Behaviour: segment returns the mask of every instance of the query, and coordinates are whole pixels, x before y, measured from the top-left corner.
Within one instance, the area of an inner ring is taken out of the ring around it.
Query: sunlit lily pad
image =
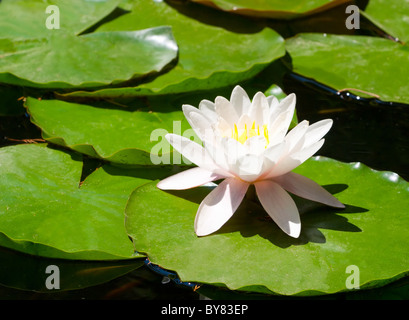
[[[160,152],[160,160],[170,165],[173,153],[168,143],[164,138],[164,134],[179,130],[182,135],[189,126],[184,119],[180,106],[173,108],[167,106],[154,104],[150,109],[145,106],[135,111],[129,111],[123,108],[110,109],[118,106],[107,103],[97,106],[65,102],[58,100],[39,100],[32,98],[28,98],[26,104],[28,111],[31,116],[31,121],[42,129],[43,138],[50,142],[61,145],[90,156],[103,159],[111,162],[132,165],[148,165],[157,164],[155,159],[152,163],[151,150]]]
[[[146,184],[136,189],[131,196],[126,209],[126,229],[134,241],[136,250],[147,254],[150,260],[164,268],[176,271],[182,280],[228,287],[228,289],[288,295],[309,295],[326,294],[352,290],[347,288],[348,266],[356,266],[359,270],[359,289],[378,287],[402,277],[409,271],[409,241],[407,235],[409,224],[409,215],[406,208],[409,204],[409,184],[394,173],[375,171],[359,163],[343,163],[327,158],[317,157],[309,160],[295,170],[321,184],[346,205],[346,209],[334,209],[295,197],[301,216],[302,229],[299,239],[291,238],[282,232],[251,197],[243,202],[231,220],[213,235],[198,238],[194,231],[194,218],[200,202],[209,191],[209,186],[183,191],[164,192],[156,188],[156,182]]]
[[[362,14],[385,32],[391,36],[405,42],[409,41],[409,36],[408,32],[409,28],[409,4],[407,1],[395,0],[370,0]]]
[[[121,32],[94,33],[78,36],[55,32],[50,34],[47,38],[26,39],[22,40],[8,39],[0,39],[0,81],[5,83],[35,87],[46,88],[99,87],[124,82],[152,72],[158,72],[177,57],[177,47],[169,27],[159,27],[146,30]]]
[[[106,102],[93,105],[67,102],[59,100],[40,100],[28,97],[25,105],[33,123],[41,128],[43,138],[50,142],[66,147],[95,158],[100,158],[113,163],[133,165],[171,164],[176,158],[182,165],[187,163],[169,144],[164,137],[166,133],[174,133],[183,135],[192,139],[198,139],[183,115],[182,104],[187,103],[197,105],[203,95],[196,94],[190,96],[184,95],[180,97],[174,96],[166,96],[162,98],[151,97],[147,104],[140,101],[140,107],[134,107],[120,106]],[[273,85],[266,90],[266,95],[276,95],[280,100],[286,95],[279,86]],[[206,98],[212,100],[217,93],[229,95],[231,89],[224,91],[207,92]],[[295,113],[290,127],[297,125],[297,118]],[[254,93],[258,88],[250,88]]]
[[[72,35],[76,35],[86,30],[111,13],[117,6],[120,0],[72,0],[68,1],[62,0],[2,0],[0,4],[0,38],[19,39],[19,40],[26,39],[43,38],[53,33],[68,33]],[[48,17],[53,24],[57,22],[53,19],[58,14],[59,16],[59,29],[50,29],[45,25]],[[47,14],[46,10],[48,6],[53,6]],[[54,9],[58,8],[58,12]]]
[[[114,88],[104,89],[92,92],[81,91],[66,95],[70,96],[97,97],[117,97],[159,94],[205,90],[227,86],[252,77],[273,61],[281,57],[285,54],[283,38],[273,30],[241,17],[231,17],[207,8],[198,8],[189,4],[171,6],[165,1],[139,1],[133,1],[131,12],[101,26],[95,32],[108,31],[115,31],[136,30],[166,25],[171,27],[179,48],[178,63],[174,68],[150,81],[135,87]],[[222,21],[224,26],[217,26],[218,21]]]
[[[291,71],[306,77],[311,78],[336,90],[349,91],[357,95],[368,97],[375,97],[381,100],[394,102],[409,103],[409,86],[407,80],[407,75],[409,71],[409,46],[383,38],[360,36],[348,36],[347,35],[311,34],[300,34],[290,39],[285,43],[292,60]]]
[[[150,181],[161,174],[153,169],[146,168],[130,170],[125,170],[107,165],[103,166],[81,181],[83,163],[78,155],[52,149],[43,144],[36,145],[20,145],[0,148],[0,172],[2,176],[0,206],[0,245],[31,254],[59,258],[93,260],[116,259],[125,259],[134,257],[134,249],[124,229],[124,208],[130,192],[139,185]]]
[[[295,1],[265,0],[248,1],[244,0],[191,0],[191,1],[204,4],[209,6],[213,6],[229,12],[252,16],[261,17],[283,19],[290,19],[323,11],[341,4],[347,2],[347,0],[299,0]]]

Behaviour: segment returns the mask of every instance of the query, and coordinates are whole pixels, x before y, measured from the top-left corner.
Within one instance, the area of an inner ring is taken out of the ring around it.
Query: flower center
[[[231,131],[231,138],[232,138],[243,144],[250,138],[257,136],[263,135],[265,137],[266,141],[266,148],[269,143],[269,138],[267,125],[262,125],[261,130],[259,125],[256,126],[255,122],[255,120],[250,128],[249,129],[245,123],[244,128],[245,129],[238,130],[237,126],[238,125],[234,124],[234,128]]]

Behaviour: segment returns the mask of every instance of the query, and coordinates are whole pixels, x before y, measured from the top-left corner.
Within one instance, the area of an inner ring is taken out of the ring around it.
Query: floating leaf
[[[41,128],[43,137],[50,142],[71,148],[76,151],[112,162],[131,165],[152,165],[151,151],[159,156],[156,160],[169,165],[173,154],[169,144],[164,138],[165,134],[180,130],[180,134],[184,133],[186,129],[190,128],[182,113],[181,104],[174,108],[155,106],[149,110],[146,106],[142,110],[130,112],[124,109],[110,109],[113,105],[108,103],[104,103],[105,107],[65,102],[58,100],[40,100],[28,98],[26,103],[32,122]]]
[[[52,143],[64,146],[92,157],[103,159],[110,162],[131,165],[170,164],[176,162],[180,164],[191,164],[178,153],[173,151],[173,149],[164,137],[168,133],[180,134],[201,143],[183,115],[182,104],[187,103],[197,106],[202,97],[212,100],[217,95],[223,95],[229,98],[231,90],[208,92],[202,95],[167,96],[157,98],[151,97],[148,101],[148,106],[142,103],[139,108],[125,106],[121,108],[108,102],[92,105],[73,103],[57,100],[39,100],[28,97],[25,105],[33,123],[41,128],[43,138]],[[277,85],[273,85],[266,90],[267,95],[275,94],[281,100],[286,95]],[[297,124],[296,112],[294,113],[291,128]],[[249,86],[250,90],[255,93],[257,89]]]
[[[54,259],[33,256],[10,250],[4,248],[0,248],[0,261],[8,263],[2,263],[1,267],[0,280],[0,285],[23,290],[32,290],[38,292],[50,292],[50,288],[46,288],[46,280],[51,274],[45,272],[49,266],[54,266],[58,267],[59,273],[59,288],[52,288],[52,292],[73,290],[77,290],[101,284],[124,275],[142,266],[143,264],[143,259],[137,259],[117,261],[82,261]]]
[[[391,36],[405,42],[409,40],[408,34],[409,24],[409,4],[407,1],[395,0],[370,0],[362,14],[373,23]]]
[[[262,27],[246,19],[238,17],[220,16],[206,8],[197,8],[187,4],[180,7],[172,7],[164,1],[134,1],[131,12],[101,26],[97,31],[118,31],[142,29],[165,25],[170,25],[179,48],[178,64],[166,73],[158,76],[150,82],[135,87],[115,88],[104,89],[93,92],[75,92],[66,96],[99,97],[117,97],[173,93],[213,89],[233,84],[251,78],[265,67],[269,63],[285,54],[283,38],[272,29]],[[211,23],[201,22],[204,18],[209,20],[209,16],[213,18],[213,22],[221,19],[230,27],[237,26],[238,32],[230,31],[228,27],[224,28],[215,26]]]
[[[241,0],[191,0],[191,1],[214,7],[220,8],[220,9],[234,13],[251,16],[260,17],[280,19],[291,19],[324,11],[349,1],[345,0],[303,0],[291,1],[269,0],[255,0],[251,1]]]
[[[72,0],[68,1],[62,0],[2,0],[0,4],[0,39],[35,39],[48,37],[51,34],[58,33],[56,34],[67,33],[73,35],[77,35],[86,30],[108,15],[117,7],[119,0]],[[53,18],[52,15],[57,13],[56,8],[57,6],[60,24],[59,25],[60,29],[48,29],[46,23],[48,18]],[[46,10],[49,5],[51,10],[47,14]]]
[[[107,32],[93,33],[80,36],[70,35],[65,33],[53,32],[46,38],[41,38],[20,40],[0,39],[0,82],[12,84],[44,88],[100,87],[112,84],[116,84],[136,78],[149,73],[159,71],[177,57],[177,47],[169,27],[159,27],[145,30],[122,32]]]
[[[350,36],[319,34],[300,34],[286,41],[286,47],[292,59],[292,70],[296,73],[313,79],[337,90],[347,90],[359,95],[379,98],[379,100],[405,103],[409,103],[409,86],[406,80],[409,69],[409,47],[387,39],[363,36]]]
[[[2,177],[0,207],[0,244],[4,246],[35,255],[60,258],[94,260],[125,259],[134,257],[134,249],[124,229],[124,208],[130,192],[139,185],[150,181],[161,174],[153,169],[141,168],[143,169],[125,170],[107,165],[98,169],[81,182],[82,167],[83,163],[77,155],[52,149],[43,144],[36,145],[20,145],[0,148],[0,173]]]
[[[137,251],[147,254],[151,262],[167,269],[176,271],[182,280],[228,287],[228,289],[287,295],[308,295],[327,294],[349,290],[346,286],[347,278],[352,275],[347,272],[348,266],[357,266],[359,270],[359,287],[365,289],[382,286],[407,274],[409,266],[409,245],[407,233],[409,226],[409,215],[406,209],[409,204],[409,184],[394,173],[375,171],[359,163],[343,163],[328,158],[314,157],[303,164],[294,171],[318,182],[345,204],[346,209],[335,209],[295,197],[301,216],[302,229],[299,239],[291,238],[281,231],[267,215],[258,202],[250,196],[243,202],[233,217],[217,233],[204,237],[197,237],[194,231],[194,218],[200,202],[210,190],[206,187],[180,191],[164,192],[155,187],[157,182],[145,184],[135,190],[129,199],[126,210],[126,229],[133,240]]]

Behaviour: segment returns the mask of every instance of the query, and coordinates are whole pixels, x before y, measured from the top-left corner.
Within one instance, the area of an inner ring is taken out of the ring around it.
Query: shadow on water
[[[301,235],[297,238],[292,238],[283,232],[268,215],[256,197],[252,196],[251,188],[245,198],[231,219],[220,229],[214,234],[226,234],[235,232],[239,232],[243,237],[248,238],[253,237],[257,235],[269,241],[278,247],[285,248],[295,245],[304,245],[308,243],[325,243],[326,239],[320,229],[334,230],[345,232],[361,232],[362,230],[357,226],[351,223],[345,215],[352,214],[364,213],[368,211],[367,209],[350,204],[346,204],[344,209],[333,208],[292,195],[301,216]],[[180,191],[168,191],[169,193],[195,203],[199,204],[214,187],[202,187],[193,189]],[[349,187],[344,184],[331,184],[323,187],[332,194],[340,193]]]

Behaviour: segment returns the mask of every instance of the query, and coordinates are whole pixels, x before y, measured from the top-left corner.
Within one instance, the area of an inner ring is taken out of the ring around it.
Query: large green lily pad
[[[188,133],[193,133],[188,124],[184,117],[180,106],[174,107],[163,105],[158,105],[154,102],[151,109],[144,107],[135,111],[129,111],[124,108],[111,109],[116,106],[108,103],[97,106],[73,103],[57,100],[39,100],[29,97],[26,102],[27,109],[31,117],[31,121],[42,129],[42,137],[50,142],[61,145],[90,156],[103,159],[110,162],[131,165],[137,165],[170,164],[173,160],[173,150],[165,139],[165,134],[173,132],[181,134]]]
[[[21,40],[28,39],[44,38],[54,33],[68,33],[72,35],[77,35],[86,30],[111,13],[117,6],[120,0],[72,0],[68,1],[62,0],[2,0],[0,4],[0,38],[17,39]],[[46,25],[47,17],[51,20],[56,14],[59,14],[59,25],[60,29],[48,29]],[[47,14],[46,10],[49,5],[51,10]],[[58,9],[58,13],[54,10],[56,6]]]
[[[78,155],[53,149],[43,144],[8,146],[0,149],[0,173],[2,177],[0,205],[0,245],[35,255],[59,258],[93,260],[126,259],[141,256],[134,253],[134,248],[125,231],[124,224],[124,207],[131,191],[138,186],[162,175],[153,169],[146,168],[126,170],[107,165],[101,167],[88,176],[85,180],[81,181],[83,163]]]
[[[365,10],[361,12],[363,15],[389,35],[398,39],[406,43],[409,39],[408,28],[409,30],[409,4],[407,1],[395,0],[370,0]]]
[[[31,1],[19,0],[2,2],[0,6],[0,71],[0,82],[17,85],[41,88],[80,88],[99,87],[114,85],[160,71],[177,57],[177,47],[170,28],[165,26],[160,26],[146,30],[134,29],[123,32],[101,32],[97,34],[93,33],[80,35],[84,31],[104,18],[117,7],[118,1],[112,0],[92,1],[88,0],[60,1],[51,2],[37,0]],[[59,14],[60,26],[56,29],[46,27],[47,20],[51,14]],[[50,4],[58,8],[58,12],[47,13],[46,10]]]
[[[96,32],[137,30],[165,25],[171,26],[174,35],[179,48],[178,62],[174,68],[150,81],[135,87],[111,88],[90,92],[81,91],[66,95],[71,96],[96,97],[116,97],[149,95],[214,89],[237,83],[252,77],[273,61],[281,57],[285,54],[283,38],[273,30],[257,24],[253,21],[239,17],[233,17],[212,11],[207,8],[198,8],[189,3],[178,6],[172,6],[164,1],[144,1],[138,0],[132,2],[132,7],[127,7],[131,12],[101,26]],[[223,21],[226,27],[217,26],[217,21]],[[210,16],[212,21],[206,21]]]
[[[347,2],[347,0],[298,0],[294,1],[266,0],[257,0],[253,1],[239,0],[191,0],[191,1],[204,4],[209,6],[213,6],[229,12],[252,16],[261,17],[281,19],[291,19],[306,15],[312,14],[327,10],[331,8]]]
[[[32,122],[42,130],[42,137],[49,142],[66,147],[95,158],[99,158],[114,163],[129,165],[143,165],[179,163],[185,165],[190,163],[171,147],[164,137],[166,133],[176,133],[201,143],[183,115],[181,105],[187,103],[197,106],[200,100],[206,98],[212,100],[218,95],[225,95],[228,99],[232,89],[228,88],[227,90],[216,91],[203,94],[184,95],[180,96],[150,97],[147,103],[141,102],[128,107],[125,104],[121,107],[116,104],[105,102],[92,105],[67,102],[59,100],[40,100],[28,97],[25,103]],[[274,95],[281,99],[286,96],[280,87],[273,85],[265,90],[265,95]],[[246,86],[250,96],[259,90],[250,86]],[[296,112],[290,126],[294,127],[297,123]]]
[[[177,57],[177,47],[169,27],[159,27],[139,31],[94,33],[78,36],[55,32],[50,34],[47,38],[18,40],[0,39],[0,53],[3,57],[0,61],[0,82],[18,85],[46,88],[99,87],[121,83],[160,70]]]
[[[350,36],[310,33],[312,34],[300,34],[290,39],[285,43],[292,60],[292,67],[293,72],[315,80],[337,90],[346,90],[365,97],[376,97],[384,101],[409,103],[409,86],[406,79],[409,71],[409,46],[383,38],[361,36]]]
[[[409,184],[394,173],[375,171],[360,163],[343,163],[328,158],[314,157],[303,164],[294,171],[317,181],[346,205],[346,209],[334,209],[306,200],[294,198],[301,213],[302,230],[299,239],[291,238],[282,232],[267,215],[260,205],[250,197],[243,202],[233,217],[217,233],[204,237],[196,237],[194,230],[194,218],[200,202],[210,190],[206,187],[182,191],[165,192],[156,188],[156,182],[145,184],[135,190],[129,200],[126,210],[126,230],[133,239],[137,251],[146,254],[153,263],[177,272],[182,281],[186,281],[225,286],[230,289],[287,295],[312,295],[327,294],[350,290],[346,285],[349,275],[348,266],[356,266],[359,270],[359,283],[354,282],[362,289],[378,287],[402,277],[409,272],[409,241],[407,235],[409,216],[407,209],[409,202]]]

